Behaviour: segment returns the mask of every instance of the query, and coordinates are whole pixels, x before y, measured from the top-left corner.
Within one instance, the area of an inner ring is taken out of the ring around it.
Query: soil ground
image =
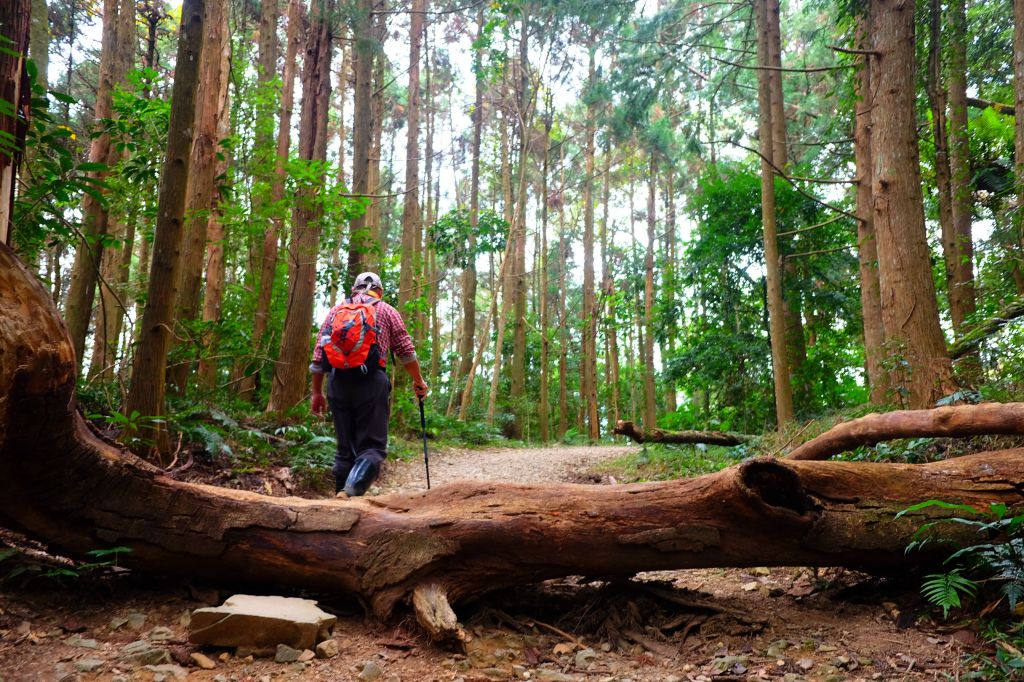
[[[360,607],[337,596],[303,594],[340,618],[333,636],[341,653],[333,658],[287,663],[226,650],[196,650],[187,643],[189,614],[196,608],[215,605],[234,593],[229,587],[123,573],[67,578],[12,576],[9,563],[0,563],[0,682],[28,680],[206,680],[220,682],[266,682],[282,680],[378,680],[382,682],[520,680],[670,681],[675,680],[956,680],[963,674],[964,654],[982,647],[973,631],[935,624],[919,601],[916,580],[901,583],[836,569],[773,568],[703,570],[645,573],[628,582],[581,584],[573,578],[488,594],[473,603],[456,605],[459,617],[474,637],[463,653],[428,644],[407,612],[384,624],[366,621]],[[563,447],[540,449],[447,450],[430,454],[431,485],[457,484],[459,480],[510,480],[529,483],[566,481],[612,486],[616,484],[598,465],[630,451],[629,447]],[[426,488],[423,460],[389,462],[375,493]],[[138,639],[167,651],[172,662],[145,666],[124,657]],[[247,487],[277,492],[280,470],[259,478],[247,473]],[[6,543],[31,548],[23,538],[0,533],[0,553]],[[215,667],[206,670],[196,665],[193,653],[204,654]]]

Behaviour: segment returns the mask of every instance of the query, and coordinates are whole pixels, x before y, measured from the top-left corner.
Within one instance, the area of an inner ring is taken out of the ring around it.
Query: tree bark
[[[657,425],[657,407],[654,368],[655,331],[654,326],[654,253],[656,234],[656,212],[657,204],[656,197],[658,170],[656,150],[650,149],[649,154],[647,217],[647,242],[645,252],[645,265],[643,319],[644,328],[643,361],[644,399],[643,424],[646,429],[655,429]]]
[[[352,35],[354,39],[353,49],[354,75],[353,118],[352,193],[364,197],[369,194],[370,151],[373,126],[372,116],[373,70],[374,55],[380,47],[377,43],[373,29],[372,16],[374,0],[357,0],[354,12]],[[347,286],[363,268],[366,252],[370,249],[365,212],[361,212],[350,220],[349,232],[348,272],[344,279]]]
[[[687,444],[699,443],[726,446],[738,445],[753,439],[753,435],[739,434],[723,432],[690,430],[684,431],[670,431],[653,428],[638,429],[633,422],[619,420],[612,433],[628,437],[638,443]]]
[[[527,169],[531,136],[533,132],[534,99],[530,90],[529,37],[529,5],[524,3],[520,8],[519,55],[518,65],[519,79],[516,107],[516,125],[519,135],[517,182],[517,194],[515,204],[515,230],[517,235],[513,275],[513,348],[510,377],[510,394],[513,420],[509,426],[508,435],[513,438],[522,438],[525,415],[524,399],[526,395],[526,361],[527,347],[526,332],[527,324],[526,315],[527,291],[526,268],[526,228],[528,203],[527,188]]]
[[[540,442],[548,442],[550,438],[549,361],[550,356],[549,305],[549,250],[548,235],[549,211],[549,168],[551,145],[551,133],[553,125],[553,115],[550,98],[547,98],[543,118],[545,131],[541,181],[541,242],[538,256],[540,272],[539,301],[540,348],[538,426]]]
[[[1014,166],[1015,188],[1018,210],[1014,212],[1013,220],[1019,253],[1024,252],[1024,211],[1018,209],[1024,205],[1024,115],[1015,117],[1015,143]],[[1014,34],[1012,62],[1014,77],[1015,110],[1024,112],[1024,0],[1013,0]],[[1024,268],[1019,255],[1013,270],[1019,274]]]
[[[223,0],[206,0],[203,56],[201,60],[189,178],[186,194],[184,236],[175,313],[175,323],[179,331],[176,337],[200,351],[198,339],[189,339],[187,330],[181,325],[194,323],[198,316],[204,279],[203,264],[206,251],[208,223],[220,194],[216,191],[217,156],[220,145],[218,127],[221,115],[219,98],[222,81],[228,77],[222,55],[227,41],[227,3]],[[177,395],[184,395],[193,366],[190,359],[180,361],[168,368],[167,384]],[[172,348],[179,345],[172,340]]]
[[[102,236],[107,233],[108,211],[92,194],[86,194],[82,201],[82,240],[77,247],[65,309],[65,314],[75,345],[77,361],[81,367],[103,251]],[[130,66],[135,44],[134,0],[104,0],[99,81],[97,85],[94,118],[95,123],[112,116],[112,96],[114,87],[122,83]],[[111,146],[109,134],[101,133],[92,139],[88,161],[105,164],[108,170],[94,171],[90,176],[102,181],[119,158],[120,152]]]
[[[0,307],[0,407],[0,514],[5,524],[46,541],[53,548],[76,556],[104,546],[128,546],[124,564],[132,569],[223,581],[282,585],[358,596],[379,619],[410,600],[417,615],[441,626],[431,629],[435,638],[458,636],[460,630],[450,605],[494,589],[571,575],[627,578],[639,571],[726,566],[846,566],[862,570],[896,572],[917,564],[941,561],[949,550],[932,542],[930,551],[907,553],[905,548],[923,523],[949,517],[953,512],[932,507],[896,517],[897,512],[934,497],[982,508],[998,502],[1017,510],[1023,505],[1024,450],[1010,450],[921,465],[755,459],[696,479],[615,486],[560,484],[541,486],[495,483],[449,485],[424,492],[343,501],[271,498],[249,492],[182,483],[92,435],[74,407],[75,359],[64,328],[44,291],[6,247],[0,245],[0,287],[21,305]],[[936,527],[956,544],[977,542],[974,531],[958,523]]]
[[[619,419],[620,407],[618,340],[614,279],[610,263],[609,245],[613,242],[613,235],[609,233],[610,182],[611,170],[611,149],[605,149],[603,173],[603,216],[601,238],[602,284],[603,297],[607,308],[603,316],[606,346],[605,378],[608,394],[608,429],[610,433]]]
[[[254,350],[260,357],[269,351],[266,336],[278,261],[279,245],[284,226],[283,216],[279,206],[284,198],[286,174],[285,165],[289,155],[297,55],[301,38],[300,30],[303,20],[301,0],[290,0],[288,10],[285,54],[282,76],[282,89],[274,170],[270,193],[270,202],[274,208],[264,235],[253,331]],[[255,371],[249,371],[240,385],[239,392],[244,398],[251,399],[256,385]]]
[[[500,134],[500,161],[503,216],[509,230],[506,247],[501,263],[501,275],[495,283],[495,287],[500,286],[500,315],[497,316],[494,355],[487,407],[487,424],[493,424],[503,363],[504,345],[508,320],[513,315],[515,257],[519,236],[514,213],[511,183],[511,166],[509,160],[509,144],[510,128],[507,98],[507,80],[508,74],[506,69],[502,77],[502,91],[503,107]],[[493,300],[497,300],[499,293],[496,287],[492,294]]]
[[[595,143],[597,108],[595,101],[589,100],[586,112],[584,149],[585,165],[583,182],[584,220],[583,249],[584,270],[583,274],[582,345],[580,356],[581,400],[586,419],[586,431],[589,441],[596,442],[600,437],[600,424],[597,394],[597,349],[596,342],[598,309],[597,305],[594,260],[594,248],[595,230],[594,209]],[[592,29],[588,46],[588,82],[593,86],[597,83],[596,57],[596,31]]]
[[[28,91],[28,76],[25,67],[25,56],[28,52],[30,35],[31,0],[16,0],[4,3],[0,11],[0,34],[9,41],[4,45],[5,51],[0,52],[0,99],[11,104],[18,111],[26,112],[31,95]],[[0,132],[9,140],[14,140],[13,149],[7,148],[0,152],[0,244],[11,243],[11,219],[15,194],[16,179],[24,145],[25,129],[16,116],[0,113]]]
[[[967,97],[967,43],[968,39],[965,0],[952,0],[949,5],[949,110],[951,205],[952,231],[943,240],[950,304],[950,314],[955,338],[969,331],[967,320],[973,316],[976,308],[973,265],[972,213],[973,205],[968,128]],[[969,381],[977,381],[980,368],[979,358],[974,358],[969,369],[962,366]]]
[[[682,319],[677,319],[675,308],[675,301],[677,285],[676,276],[676,215],[675,192],[675,169],[670,165],[666,172],[663,288],[665,304],[664,310],[665,324],[665,341],[662,345],[662,366],[666,367],[675,355],[675,344],[679,335],[678,325],[686,322]],[[663,377],[665,401],[665,412],[671,414],[677,411],[678,406],[676,382],[666,377]],[[605,196],[605,222],[607,222],[608,167],[606,161]],[[609,401],[614,405],[615,399]]]
[[[787,455],[787,459],[804,460],[820,460],[863,445],[870,445],[897,438],[930,437],[959,437],[979,435],[1024,435],[1024,403],[984,403],[986,404],[942,407],[928,410],[905,410],[879,414],[872,414],[839,424],[823,434],[797,447]]]
[[[480,174],[480,162],[484,109],[483,93],[486,86],[483,79],[482,68],[483,50],[479,47],[474,53],[476,70],[475,89],[475,100],[472,113],[473,128],[471,152],[470,216],[471,230],[468,246],[471,255],[461,275],[462,332],[459,344],[459,353],[460,359],[457,378],[458,394],[457,402],[461,405],[462,399],[473,363],[473,353],[476,330],[476,304],[477,276],[475,258],[475,232],[479,214]],[[484,28],[484,15],[482,6],[477,11],[477,27],[476,40],[480,41]]]
[[[781,265],[777,235],[774,179],[775,173],[769,160],[773,158],[773,136],[771,98],[772,86],[771,69],[758,69],[759,91],[759,125],[761,164],[761,202],[769,319],[769,332],[772,354],[777,426],[781,428],[793,419],[794,414],[789,362],[787,356]],[[770,37],[768,0],[755,0],[755,10],[758,21],[758,63],[765,67],[770,64]]]
[[[895,389],[905,395],[909,408],[929,407],[939,398],[955,391],[950,360],[939,323],[936,298],[925,231],[914,107],[915,80],[914,29],[914,5],[908,0],[872,0],[874,48],[872,70],[875,98],[872,138],[874,216],[879,258],[879,273],[884,327]]]
[[[308,382],[308,364],[310,349],[310,329],[313,322],[316,265],[322,231],[323,205],[317,199],[325,179],[322,170],[315,180],[307,181],[298,188],[293,216],[293,233],[289,251],[290,275],[287,309],[278,361],[276,366],[267,411],[283,411],[293,407],[303,400]],[[330,102],[330,65],[332,53],[332,39],[327,8],[318,0],[311,5],[310,28],[306,40],[302,85],[301,123],[298,154],[300,159],[314,163],[326,161],[328,111]]]
[[[198,385],[207,392],[215,389],[219,363],[217,356],[219,334],[213,329],[221,319],[223,299],[225,287],[226,267],[224,241],[226,236],[223,221],[223,212],[218,201],[214,201],[207,222],[205,271],[206,277],[203,295],[202,318],[204,329],[202,344],[203,354],[199,361],[197,372]],[[218,111],[217,140],[226,139],[231,131],[229,90],[228,86],[231,48],[230,41],[224,41],[221,46],[221,77],[216,101]],[[215,177],[226,178],[229,172],[231,155],[226,151],[216,164]]]
[[[421,217],[419,201],[419,169],[420,157],[419,140],[420,118],[420,57],[424,26],[424,16],[425,0],[412,0],[410,20],[408,88],[406,115],[406,153],[405,186],[402,220],[402,234],[400,252],[400,275],[398,297],[398,310],[408,317],[410,312],[407,308],[408,303],[416,297],[415,285],[421,273],[419,267],[422,254],[415,248],[421,226]],[[418,330],[414,329],[410,331],[415,334]]]
[[[866,371],[871,404],[880,405],[887,403],[891,387],[888,374],[883,366],[884,342],[878,269],[877,241],[875,235],[872,191],[873,177],[871,148],[873,97],[871,60],[864,54],[858,69],[855,84],[857,98],[854,127],[854,153],[857,172],[856,203],[859,272],[864,338]],[[858,49],[867,50],[870,17],[858,17],[857,34]]]
[[[180,251],[183,235],[185,195],[190,166],[196,95],[203,44],[204,0],[186,0],[183,6],[166,150],[160,182],[156,227],[146,303],[142,314],[140,340],[134,359],[130,386],[123,413],[152,417],[164,415],[165,378],[176,289],[181,262]],[[153,455],[160,463],[168,459],[167,430],[157,421],[144,429],[143,434],[154,444]]]

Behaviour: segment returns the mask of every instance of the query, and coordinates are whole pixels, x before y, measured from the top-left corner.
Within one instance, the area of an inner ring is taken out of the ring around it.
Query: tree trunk
[[[871,0],[875,39],[872,84],[876,96],[872,130],[873,194],[883,320],[887,344],[895,370],[891,376],[896,391],[906,391],[908,405],[913,408],[926,407],[955,390],[949,357],[939,323],[935,291],[925,231],[914,106],[914,5],[908,0]]]
[[[533,131],[533,97],[530,90],[528,39],[529,6],[525,4],[520,8],[519,81],[516,109],[519,143],[515,228],[517,235],[513,276],[513,347],[510,382],[511,411],[513,416],[508,435],[513,438],[522,438],[524,418],[524,399],[526,395],[526,313],[527,288],[526,271],[526,227],[528,203],[527,188],[527,169],[530,139]]]
[[[675,311],[676,281],[676,219],[675,196],[675,177],[674,168],[670,165],[666,172],[664,250],[664,263],[663,288],[665,304],[665,341],[662,345],[662,366],[665,367],[674,355],[675,343],[678,336],[677,315]],[[675,381],[664,377],[665,412],[670,414],[676,412],[678,406]],[[608,181],[606,177],[606,193]]]
[[[1013,0],[1014,30],[1013,53],[1012,61],[1014,78],[1015,111],[1024,112],[1024,0]],[[1015,117],[1015,174],[1015,190],[1018,207],[1024,206],[1024,115]],[[1014,212],[1013,222],[1019,249],[1024,252],[1024,211],[1018,210]],[[1014,272],[1024,271],[1024,264],[1018,260],[1014,266]]]
[[[217,354],[219,333],[213,329],[220,320],[225,287],[226,265],[225,258],[223,212],[215,200],[207,221],[205,273],[206,277],[202,313],[204,332],[202,341],[203,355],[200,359],[197,372],[199,386],[206,391],[212,391],[216,386],[218,365]],[[217,127],[217,140],[226,139],[231,132],[229,92],[228,88],[231,46],[229,41],[224,41],[221,47],[221,74],[220,89],[216,99],[219,116]],[[228,174],[230,166],[230,153],[226,151],[222,158],[218,159],[214,177],[221,178]]]
[[[793,400],[789,364],[787,355],[780,257],[777,239],[774,180],[775,172],[769,160],[773,158],[773,140],[771,94],[772,89],[771,70],[762,68],[758,71],[759,89],[759,124],[761,164],[761,201],[769,320],[775,395],[777,426],[781,428],[793,419]],[[755,10],[759,25],[758,56],[759,65],[766,66],[770,65],[770,33],[767,0],[755,0]]]
[[[416,284],[420,276],[422,252],[416,249],[419,234],[421,217],[419,201],[419,171],[420,155],[419,140],[420,118],[420,58],[424,24],[425,0],[412,0],[410,20],[408,88],[406,115],[406,149],[405,192],[403,198],[402,231],[400,251],[400,275],[398,297],[398,310],[407,316],[411,313],[407,308],[409,302],[417,297]],[[418,335],[418,330],[414,328],[410,332]]]
[[[46,92],[49,88],[48,75],[50,38],[49,11],[46,0],[31,0],[29,23],[28,49],[27,54],[36,66],[35,84]],[[0,243],[5,241],[18,247],[22,247],[8,230],[8,221],[5,215],[12,206],[7,200],[11,186],[4,189],[4,180],[0,179],[0,234]],[[39,250],[34,247],[30,249],[19,248],[31,268],[38,269]],[[18,90],[18,99],[22,99],[30,94],[23,90],[23,76],[27,76],[27,71],[8,83],[8,87],[15,86]],[[34,148],[24,149],[22,163],[29,167],[33,167],[37,153]],[[7,44],[7,47],[17,50],[18,40]],[[0,96],[7,102],[6,95],[14,93],[2,92]],[[10,3],[17,12],[19,3]],[[5,30],[3,34],[12,39],[15,35],[8,35]],[[18,140],[18,146],[23,145],[23,140]],[[14,32],[24,29],[14,28]],[[5,175],[0,170],[0,178]],[[7,76],[3,74],[0,78]]]
[[[781,270],[779,277],[782,294],[781,314],[784,322],[786,356],[791,396],[795,382],[797,395],[793,399],[795,403],[808,402],[812,388],[802,377],[802,368],[807,358],[806,344],[802,308],[802,297],[794,282],[798,275],[796,263],[780,256]],[[768,63],[771,68],[766,72],[769,79],[772,138],[771,143],[772,150],[771,157],[774,167],[773,174],[785,170],[788,165],[788,140],[782,80],[780,9],[779,0],[766,0],[768,36]]]
[[[652,149],[650,153],[648,178],[647,225],[647,241],[645,255],[645,266],[643,316],[644,333],[643,356],[644,405],[643,424],[646,429],[655,429],[657,425],[657,409],[654,364],[655,331],[654,324],[654,252],[656,236],[656,212],[657,204],[656,197],[658,170],[656,151]]]
[[[374,55],[380,47],[377,43],[372,21],[373,0],[357,0],[354,14],[352,35],[354,39],[353,49],[354,71],[353,121],[352,192],[359,197],[369,195],[369,178],[370,154],[373,126],[372,116],[373,72]],[[344,279],[346,286],[364,269],[365,255],[370,249],[365,212],[361,212],[349,222],[349,238],[348,271]]]
[[[926,78],[927,90],[932,117],[932,129],[935,152],[935,179],[941,240],[946,267],[947,291],[952,306],[953,293],[952,288],[956,273],[951,272],[954,257],[952,251],[955,247],[949,155],[949,140],[947,124],[947,92],[943,69],[942,26],[943,14],[941,0],[929,0],[929,39],[928,72]]]
[[[284,198],[286,174],[285,165],[289,157],[291,128],[294,98],[294,86],[298,48],[301,40],[302,6],[300,0],[289,0],[288,19],[281,99],[274,172],[271,188],[270,201],[274,207],[264,235],[253,331],[254,349],[259,357],[266,355],[269,349],[266,335],[278,261],[279,243],[285,222],[278,207]],[[255,388],[255,369],[248,372],[240,387],[240,394],[251,401]]]
[[[541,347],[540,352],[539,386],[538,427],[540,442],[545,443],[550,441],[549,363],[550,351],[549,310],[549,264],[548,243],[549,193],[549,166],[551,146],[551,133],[553,125],[553,112],[548,98],[544,118],[545,132],[541,182],[541,240],[539,258],[540,277],[539,296],[539,319]]]
[[[462,404],[462,396],[469,381],[469,374],[473,364],[473,351],[476,332],[476,303],[477,277],[475,258],[475,234],[479,211],[481,145],[484,113],[483,106],[483,93],[485,86],[482,74],[478,67],[475,84],[475,100],[472,114],[473,128],[471,153],[470,218],[472,228],[468,243],[468,248],[471,255],[461,275],[462,332],[460,340],[459,351],[460,360],[457,378],[458,402]],[[481,38],[484,27],[484,16],[482,6],[477,11],[477,41]],[[474,53],[475,64],[479,67],[483,56],[482,48],[478,48]]]
[[[82,240],[77,247],[65,309],[65,315],[74,343],[77,361],[81,367],[103,251],[102,236],[107,233],[108,211],[92,194],[85,194],[82,201]],[[114,87],[122,83],[130,66],[135,44],[134,0],[104,0],[99,80],[94,108],[94,125],[112,116],[112,95]],[[95,135],[90,145],[89,162],[104,164],[108,170],[115,164],[120,155],[119,151],[111,146],[109,133]],[[90,176],[101,182],[107,175],[107,170],[93,171]]]
[[[583,196],[584,205],[583,264],[582,351],[580,355],[581,366],[580,377],[580,397],[586,417],[586,431],[589,441],[596,442],[600,437],[600,426],[597,391],[597,363],[596,338],[598,309],[597,305],[594,260],[594,247],[595,231],[594,208],[595,144],[597,105],[592,99],[587,106],[585,126]],[[592,85],[597,83],[596,55],[596,33],[591,32],[588,45],[588,82]]]
[[[613,235],[609,234],[610,183],[611,169],[611,148],[605,150],[604,160],[603,215],[601,241],[602,279],[602,289],[607,308],[604,314],[604,335],[606,342],[605,378],[608,394],[608,432],[612,431],[620,416],[619,363],[618,352],[615,287],[610,262],[609,245],[613,240]]]
[[[501,183],[503,203],[503,216],[509,230],[506,248],[501,264],[501,276],[495,284],[501,286],[501,313],[497,319],[493,367],[487,407],[487,424],[493,424],[502,369],[505,336],[508,319],[513,315],[514,288],[515,256],[517,252],[519,235],[514,214],[511,183],[511,166],[509,160],[509,143],[510,127],[507,100],[503,111],[500,134],[500,149]],[[507,99],[507,68],[502,81],[502,93],[503,101]],[[496,288],[493,294],[495,301],[499,295]]]
[[[0,404],[0,516],[6,525],[46,541],[52,548],[75,556],[105,546],[127,546],[123,564],[134,569],[235,583],[259,583],[358,596],[376,617],[385,618],[402,602],[411,600],[421,618],[493,589],[571,575],[627,578],[640,571],[729,566],[845,566],[861,570],[899,572],[916,564],[940,562],[950,549],[937,541],[917,553],[904,550],[922,524],[958,513],[934,507],[896,516],[913,504],[935,497],[983,509],[998,502],[1016,511],[1023,505],[1024,450],[1010,450],[921,465],[754,459],[710,475],[679,481],[610,486],[568,484],[529,486],[512,483],[463,484],[438,487],[426,492],[342,501],[270,498],[249,492],[182,483],[93,436],[74,407],[75,356],[45,291],[5,247],[0,246],[0,287],[23,305],[0,307],[0,392],[10,398]],[[945,523],[936,529],[956,545],[978,542],[972,528]],[[458,633],[460,627],[452,614],[448,625],[433,632],[438,639]]]
[[[282,411],[292,408],[304,399],[309,376],[310,330],[313,320],[316,266],[322,229],[323,205],[317,200],[325,178],[321,172],[297,188],[293,220],[293,234],[289,252],[291,277],[280,351],[273,378],[267,411]],[[330,31],[328,9],[318,0],[312,4],[310,12],[310,29],[307,35],[302,80],[302,101],[300,117],[299,159],[314,163],[326,161],[328,111],[330,102],[330,65],[332,54],[332,35]]]
[[[973,316],[976,308],[974,284],[972,225],[973,196],[971,186],[972,173],[969,146],[967,100],[967,43],[968,39],[965,0],[952,0],[949,5],[949,96],[950,170],[952,209],[952,231],[948,239],[943,239],[950,300],[950,314],[955,337],[959,338],[969,330],[968,319]],[[977,382],[980,368],[979,359],[975,357],[967,363],[970,367],[961,366],[968,381]]]
[[[559,145],[560,152],[559,165],[560,180],[559,195],[559,293],[558,298],[559,374],[559,421],[556,435],[559,440],[563,439],[568,430],[568,367],[567,358],[568,354],[567,309],[568,290],[567,285],[567,260],[569,253],[567,241],[565,217],[566,189],[565,166],[565,142]]]
[[[130,216],[127,220],[116,221],[109,233],[124,242],[120,250],[104,249],[101,261],[101,270],[102,280],[99,284],[99,303],[94,313],[93,327],[94,331],[92,355],[88,374],[90,378],[99,377],[106,382],[113,378],[118,346],[118,339],[124,316],[127,312],[124,298],[126,294],[124,287],[129,273],[131,252],[134,246],[135,222]]]
[[[203,46],[204,0],[184,0],[177,56],[177,66],[172,94],[167,146],[160,182],[156,228],[146,302],[142,315],[140,341],[134,357],[130,387],[123,413],[129,415],[136,413],[148,417],[164,415],[165,378],[176,289],[181,262],[180,251],[183,236],[185,193],[189,175],[195,110],[195,98],[199,77],[199,67]],[[158,462],[167,463],[169,452],[166,429],[159,420],[144,428],[143,434],[154,444],[153,455]]]
[[[372,126],[367,177],[368,191],[371,197],[366,210],[366,229],[367,249],[363,256],[363,267],[368,270],[378,270],[385,252],[385,245],[382,239],[383,232],[382,215],[391,215],[382,211],[385,200],[376,195],[383,194],[381,180],[383,120],[384,115],[385,59],[382,54],[377,54],[373,66],[373,93],[371,97],[371,122]],[[382,47],[384,40],[383,17],[375,14],[375,34],[379,36],[378,42]],[[391,137],[392,145],[395,138]]]
[[[873,108],[872,69],[870,57],[863,55],[858,69],[855,83],[857,98],[854,127],[854,151],[857,173],[856,202],[858,253],[866,370],[871,404],[880,405],[887,403],[891,387],[888,374],[883,367],[884,345],[877,258],[877,249],[873,212],[871,143]],[[862,50],[868,50],[868,30],[870,19],[862,17],[858,20],[857,35],[857,47]]]
[[[216,187],[217,156],[220,148],[218,131],[221,82],[228,77],[222,57],[225,46],[228,42],[227,7],[225,0],[206,0],[206,8],[203,55],[197,94],[194,132],[189,178],[186,194],[184,237],[176,302],[175,321],[178,331],[177,337],[200,352],[197,339],[189,339],[187,330],[180,325],[193,323],[198,318],[203,280],[203,262],[206,251],[207,229],[210,216],[219,197]],[[168,368],[167,384],[179,395],[184,395],[193,366],[191,360],[182,360]],[[171,348],[177,345],[172,338]]]
[[[250,247],[250,271],[246,273],[247,286],[251,286],[254,292],[252,350],[251,356],[237,359],[233,372],[237,393],[244,400],[251,400],[256,383],[255,374],[255,361],[262,353],[262,338],[266,328],[266,317],[269,300],[263,302],[264,257],[268,236],[273,233],[272,258],[275,268],[278,237],[276,219],[278,211],[272,202],[272,188],[276,178],[276,151],[274,129],[274,113],[278,107],[272,86],[277,70],[277,58],[279,50],[277,28],[280,11],[280,0],[261,0],[257,70],[257,90],[260,94],[255,109],[255,126],[253,146],[252,213],[253,219],[263,221],[268,225],[261,240],[254,234]],[[287,82],[289,65],[286,57],[283,82]]]
[[[27,113],[31,94],[28,90],[28,76],[25,66],[25,56],[28,52],[30,35],[31,0],[15,0],[11,2],[5,2],[0,10],[0,35],[7,39],[0,57],[0,100],[9,103],[18,111]],[[5,111],[0,114],[0,132],[6,139],[14,141],[14,153],[0,152],[0,244],[11,244],[12,226],[11,222],[17,174],[24,147],[25,128],[16,115],[9,115]]]

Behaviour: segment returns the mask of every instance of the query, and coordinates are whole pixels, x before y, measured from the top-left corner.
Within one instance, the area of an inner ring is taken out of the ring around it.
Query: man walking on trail
[[[392,352],[413,380],[413,390],[422,401],[429,389],[422,377],[413,342],[398,311],[382,299],[383,289],[380,277],[373,272],[363,272],[356,277],[350,297],[330,310],[317,336],[310,367],[313,386],[311,404],[313,415],[321,416],[329,402],[337,440],[337,449],[333,470],[336,492],[354,496],[363,495],[377,477],[382,462],[386,458],[390,407],[391,382],[385,370],[388,351]],[[326,400],[324,393],[325,375],[327,379]]]

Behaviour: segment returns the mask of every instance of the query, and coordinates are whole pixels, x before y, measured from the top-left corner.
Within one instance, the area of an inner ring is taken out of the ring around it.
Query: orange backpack
[[[371,369],[384,368],[386,360],[380,353],[377,341],[377,332],[375,306],[379,301],[357,303],[350,298],[336,308],[329,338],[325,336],[323,340],[323,346],[325,357],[334,375],[366,375]]]

